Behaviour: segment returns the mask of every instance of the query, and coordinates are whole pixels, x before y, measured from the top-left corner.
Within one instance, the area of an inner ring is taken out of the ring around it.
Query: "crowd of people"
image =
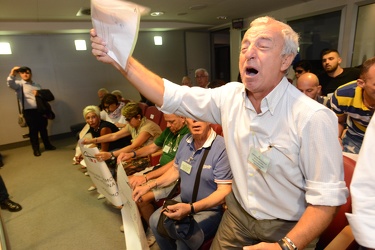
[[[354,88],[353,93],[362,93],[362,109],[372,112],[366,117],[367,121],[359,123],[357,118],[351,123],[365,130],[373,112],[373,94],[371,90],[373,83],[371,59],[364,63],[361,73],[356,70],[345,70],[340,67],[341,60],[337,51],[332,50],[322,54],[322,63],[326,77],[309,74],[301,79],[299,91],[287,80],[285,75],[298,51],[298,35],[289,26],[270,17],[260,17],[252,22],[242,41],[239,63],[239,69],[242,83],[229,83],[219,88],[208,90],[181,87],[154,74],[132,57],[128,59],[127,67],[123,68],[107,55],[108,49],[95,31],[91,30],[93,54],[99,61],[111,64],[125,77],[146,97],[166,112],[194,119],[222,124],[225,143],[233,178],[232,190],[226,197],[227,209],[222,218],[211,247],[213,249],[241,248],[246,249],[314,249],[319,236],[329,224],[339,207],[346,202],[348,192],[343,177],[343,167],[341,140],[343,132],[338,118],[343,114],[351,115],[337,104],[341,96],[350,97],[347,89]],[[170,184],[166,177],[161,176],[156,179],[157,183],[135,188],[135,202],[140,198],[138,191],[143,190],[147,191],[160,183]],[[177,245],[177,249],[185,249],[183,244],[175,239],[160,239],[156,237],[161,246]],[[328,105],[332,110],[320,104],[320,96],[326,96],[330,92],[334,92]],[[187,214],[188,206],[183,207],[180,212],[181,217],[173,217],[174,210],[163,213],[179,220]],[[184,170],[181,166],[172,170],[175,177],[184,172]],[[356,79],[356,85],[347,87],[346,82]],[[297,71],[299,79],[309,70]],[[156,219],[151,219],[151,226],[156,234],[155,223]],[[341,106],[352,106],[348,98],[341,98],[348,101]],[[312,90],[304,90],[310,81]],[[314,92],[308,96],[299,92]],[[203,72],[198,78],[206,78]],[[178,209],[170,205],[168,209]],[[336,83],[345,78],[341,84]],[[350,121],[347,125],[349,132]]]
[[[198,249],[204,241],[213,238],[211,249],[314,249],[321,234],[329,224],[340,206],[346,203],[349,193],[344,180],[343,161],[343,152],[360,154],[352,184],[353,214],[348,216],[358,243],[366,247],[375,248],[375,242],[362,234],[363,227],[372,232],[374,227],[368,220],[374,220],[373,209],[364,200],[363,192],[374,193],[373,181],[367,173],[372,173],[369,164],[372,158],[371,150],[374,120],[370,123],[375,107],[375,57],[366,60],[360,68],[342,68],[339,52],[334,49],[324,50],[321,55],[323,71],[320,75],[312,73],[312,67],[306,59],[292,65],[299,47],[299,36],[289,25],[266,16],[255,19],[243,37],[239,59],[240,82],[226,83],[217,79],[210,81],[208,70],[200,68],[195,71],[195,88],[189,76],[184,76],[180,84],[176,84],[153,73],[132,57],[128,58],[127,67],[123,68],[107,54],[108,50],[103,40],[92,29],[91,37],[94,56],[100,61],[114,66],[141,94],[143,99],[162,110],[167,126],[164,131],[154,122],[146,118],[138,102],[126,101],[119,90],[110,93],[104,88],[98,90],[100,104],[87,106],[83,110],[83,118],[88,126],[83,134],[89,133],[91,137],[83,138],[81,143],[98,147],[100,152],[94,156],[100,161],[105,161],[116,179],[116,163],[123,163],[130,184],[133,190],[132,196],[144,221],[149,247],[156,241],[161,249]],[[36,113],[35,97],[41,88],[31,80],[31,70],[27,67],[14,67],[8,78],[8,86],[15,90],[23,103],[25,117],[30,129],[30,140],[35,156],[40,156],[39,143],[35,138],[40,133],[46,150],[56,149],[48,140],[45,117]],[[188,217],[196,222],[193,241],[186,237],[187,232],[169,229],[167,238],[158,232],[158,223],[161,213],[175,221],[182,221]],[[177,180],[180,180],[180,190],[173,199],[180,203],[163,207],[155,208],[155,202],[167,197]],[[22,206],[10,200],[6,193],[0,207],[19,212]],[[150,167],[149,155],[161,151],[160,164]],[[285,76],[290,66],[295,70],[296,86],[292,85]],[[209,123],[222,125],[224,138],[213,130]],[[75,156],[75,163],[82,163],[82,157],[78,152]],[[198,181],[198,194],[192,191]],[[16,79],[17,74],[21,75],[21,80]]]

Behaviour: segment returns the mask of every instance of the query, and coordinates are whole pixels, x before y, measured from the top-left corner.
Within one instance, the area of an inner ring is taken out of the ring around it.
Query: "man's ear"
[[[295,56],[292,54],[282,55],[282,60],[281,71],[286,71],[290,66]]]
[[[364,80],[360,79],[357,79],[357,86],[361,87],[362,88],[363,88],[365,84]]]
[[[341,64],[342,61],[341,57],[338,57],[338,64]]]

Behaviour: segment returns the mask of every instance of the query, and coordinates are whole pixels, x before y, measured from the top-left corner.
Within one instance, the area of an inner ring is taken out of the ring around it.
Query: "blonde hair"
[[[83,110],[83,115],[84,119],[86,119],[86,115],[89,113],[95,113],[99,118],[100,116],[100,111],[99,107],[98,107],[94,105],[90,105],[86,107]]]
[[[124,117],[127,118],[131,118],[135,117],[139,114],[141,117],[141,118],[143,117],[142,110],[139,106],[138,103],[134,102],[129,102],[123,107],[121,112]]]

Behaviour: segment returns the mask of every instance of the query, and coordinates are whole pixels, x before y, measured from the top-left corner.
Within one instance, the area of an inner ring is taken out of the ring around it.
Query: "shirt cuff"
[[[349,194],[348,189],[344,181],[340,181],[332,183],[327,183],[317,182],[306,180],[306,199],[307,203],[314,205],[331,206],[339,206],[347,202],[347,198]]]

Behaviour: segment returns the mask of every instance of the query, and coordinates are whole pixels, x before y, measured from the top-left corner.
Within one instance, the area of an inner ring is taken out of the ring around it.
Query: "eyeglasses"
[[[108,108],[113,104],[104,104],[104,109],[106,110],[110,109]]]
[[[296,70],[295,72],[299,74],[301,74],[305,71],[303,70]]]

